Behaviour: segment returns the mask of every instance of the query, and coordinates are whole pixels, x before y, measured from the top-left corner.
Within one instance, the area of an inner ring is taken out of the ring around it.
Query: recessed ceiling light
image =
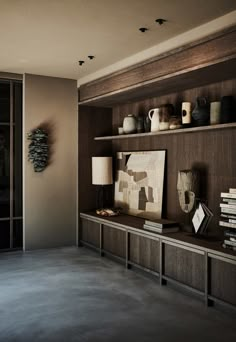
[[[90,55],[87,57],[91,60],[95,58],[95,56],[91,55]]]
[[[143,33],[144,33],[149,29],[145,27],[142,27],[138,29]]]
[[[78,62],[80,67],[81,66],[85,63],[83,60],[79,60]]]
[[[159,18],[155,20],[159,25],[161,25],[167,21],[168,20],[161,18]]]

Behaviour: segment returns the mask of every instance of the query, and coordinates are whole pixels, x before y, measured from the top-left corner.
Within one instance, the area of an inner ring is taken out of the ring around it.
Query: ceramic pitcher
[[[160,130],[159,125],[159,108],[156,108],[149,110],[148,115],[149,119],[150,117],[151,123],[151,132],[155,132]]]

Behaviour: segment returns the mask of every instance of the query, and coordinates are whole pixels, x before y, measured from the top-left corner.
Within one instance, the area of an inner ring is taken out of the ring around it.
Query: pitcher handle
[[[148,116],[151,121],[152,121],[152,119],[151,112],[155,112],[154,111],[152,108],[150,111],[149,109]]]

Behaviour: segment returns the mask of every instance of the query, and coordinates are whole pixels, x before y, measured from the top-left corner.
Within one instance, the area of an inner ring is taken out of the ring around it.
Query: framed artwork
[[[117,152],[116,159],[116,172],[114,197],[115,206],[121,208],[124,213],[131,215],[154,219],[157,218],[161,218],[162,214],[163,187],[164,181],[165,159],[166,153],[165,149],[157,151],[146,151],[124,152]]]

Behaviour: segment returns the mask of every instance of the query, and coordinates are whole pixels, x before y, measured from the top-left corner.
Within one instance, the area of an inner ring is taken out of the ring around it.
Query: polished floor
[[[21,342],[53,341],[58,342],[63,341],[96,342],[117,341],[156,342],[175,341],[208,342],[236,341],[236,315],[232,312],[222,311],[217,308],[205,308],[203,302],[189,295],[167,286],[161,287],[156,282],[142,274],[126,269],[122,266],[106,258],[101,258],[94,252],[84,248],[64,248],[23,253],[12,253],[0,254],[0,342],[6,342],[10,341]]]

